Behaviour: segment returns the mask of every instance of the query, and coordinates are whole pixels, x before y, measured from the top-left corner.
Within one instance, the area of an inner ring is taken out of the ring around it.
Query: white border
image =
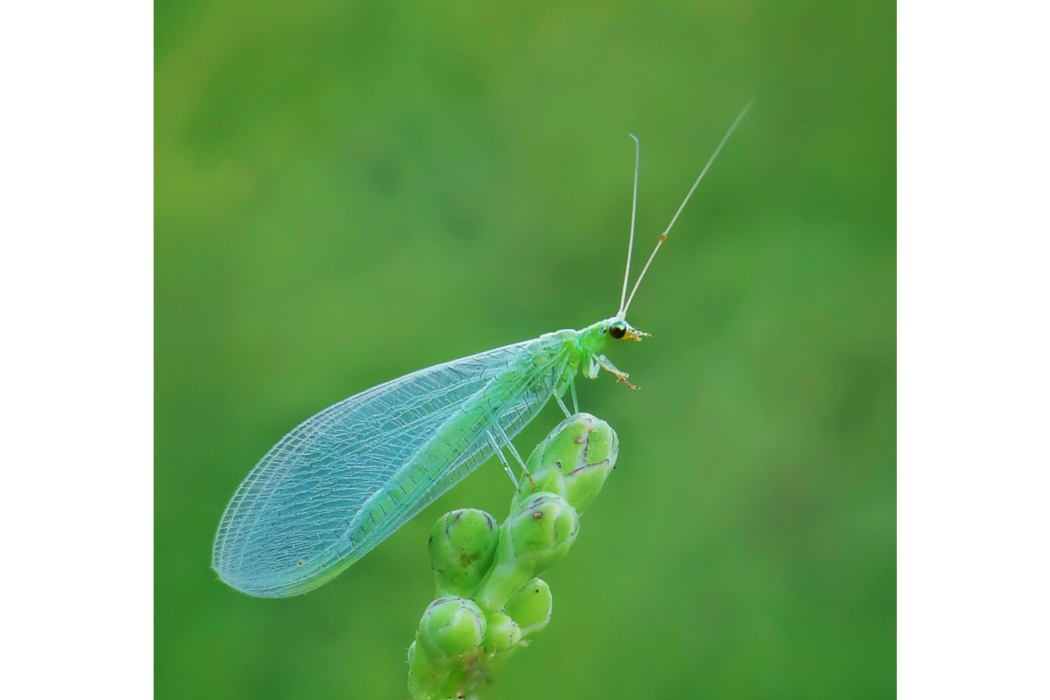
[[[4,3],[0,12],[0,315],[2,322],[0,434],[3,443],[0,530],[3,651],[0,655],[0,697],[71,697],[143,698],[152,695],[153,510],[152,243],[153,108],[152,3],[107,3]]]
[[[1048,145],[1046,97],[1050,80],[1046,5],[1032,2],[989,5],[922,2],[899,5],[898,64],[898,690],[901,698],[1050,698],[1048,627],[1050,528],[1050,458],[1047,450],[1050,347],[1050,230],[1046,214]]]

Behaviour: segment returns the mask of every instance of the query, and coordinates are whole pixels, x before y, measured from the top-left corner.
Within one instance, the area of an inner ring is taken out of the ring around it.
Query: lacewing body
[[[222,516],[213,550],[213,567],[223,581],[239,591],[258,597],[282,597],[305,593],[338,575],[487,459],[507,447],[516,455],[511,441],[553,397],[568,416],[562,397],[569,390],[577,409],[574,378],[578,372],[593,380],[603,368],[629,386],[626,376],[601,353],[609,338],[635,342],[647,335],[626,323],[626,311],[651,261],[701,179],[750,105],[735,120],[664,232],[628,297],[626,293],[634,229],[634,217],[620,309],[615,316],[579,330],[564,330],[411,373],[348,398],[311,417],[288,434],[267,453],[238,488]],[[638,165],[636,158],[635,201],[636,209]]]

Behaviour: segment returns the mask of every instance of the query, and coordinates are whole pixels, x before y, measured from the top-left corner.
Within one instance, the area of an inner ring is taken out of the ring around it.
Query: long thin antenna
[[[633,251],[633,244],[637,207],[638,185],[640,158],[640,143],[638,138],[634,134],[630,134],[631,138],[635,140],[636,144],[636,164],[634,176],[634,190],[630,236],[626,268],[620,307],[617,316],[625,312],[625,302],[629,278],[631,260]]]
[[[640,284],[662,244],[666,241],[668,234],[704,176],[735,129],[752,106],[753,102],[748,102],[739,114],[724,136],[691,188],[665,231],[660,234],[657,244],[645,265],[629,296],[626,304],[620,313],[625,314]]]

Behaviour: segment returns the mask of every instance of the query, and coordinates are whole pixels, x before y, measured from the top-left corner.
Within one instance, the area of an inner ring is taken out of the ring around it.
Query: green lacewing
[[[578,413],[574,379],[578,371],[592,380],[604,369],[629,386],[628,377],[601,353],[608,340],[637,341],[648,335],[629,325],[625,315],[652,261],[704,175],[750,107],[749,102],[731,125],[659,239],[628,297],[627,293],[636,219],[640,145],[637,138],[631,230],[620,308],[615,315],[579,330],[562,330],[411,373],[347,398],[301,423],[267,453],[239,486],[223,514],[213,548],[213,567],[223,581],[243,593],[261,597],[283,597],[305,593],[334,578],[490,457],[497,454],[512,479],[516,480],[502,451],[505,447],[521,462],[511,441],[553,397],[566,415],[571,415],[561,396],[569,392]]]

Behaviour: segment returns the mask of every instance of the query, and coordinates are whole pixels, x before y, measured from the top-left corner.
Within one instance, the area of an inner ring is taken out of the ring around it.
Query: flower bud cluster
[[[512,501],[510,514],[501,527],[491,515],[475,509],[462,509],[445,514],[433,527],[428,547],[436,579],[437,598],[426,610],[409,653],[409,693],[417,700],[469,697],[495,660],[524,645],[549,622],[553,603],[549,586],[537,576],[565,556],[579,532],[579,514],[597,497],[619,454],[617,436],[608,424],[587,413],[566,418],[533,452],[525,464],[531,478],[522,478]]]

